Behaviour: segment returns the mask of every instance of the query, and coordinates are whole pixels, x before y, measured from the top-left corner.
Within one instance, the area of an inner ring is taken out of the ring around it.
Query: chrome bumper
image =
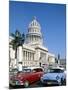
[[[10,84],[13,86],[18,85],[23,85],[25,84],[21,83],[17,80],[10,80],[9,83]]]
[[[42,80],[42,83],[45,84],[51,85],[52,84],[59,84],[57,80]]]

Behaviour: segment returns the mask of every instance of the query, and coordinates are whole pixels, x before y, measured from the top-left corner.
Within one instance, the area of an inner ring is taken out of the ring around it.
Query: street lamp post
[[[41,68],[41,61],[39,64]]]

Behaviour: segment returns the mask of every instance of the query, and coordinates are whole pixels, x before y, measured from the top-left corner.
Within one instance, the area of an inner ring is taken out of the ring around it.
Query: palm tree
[[[16,29],[15,34],[11,33],[11,35],[14,39],[9,43],[13,46],[13,48],[15,51],[15,59],[17,59],[17,49],[18,47],[23,45],[25,40],[25,36],[24,33],[22,34],[17,30]],[[21,63],[20,61],[19,63]]]
[[[15,34],[11,33],[11,35],[14,39],[9,43],[13,46],[13,48],[15,51],[15,58],[17,58],[17,49],[18,47],[23,45],[25,40],[25,36],[24,33],[22,34],[17,30],[16,29]]]

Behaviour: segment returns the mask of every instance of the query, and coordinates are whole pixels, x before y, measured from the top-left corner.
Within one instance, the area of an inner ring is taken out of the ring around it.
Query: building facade
[[[59,62],[60,67],[64,67],[62,68],[66,69],[66,59],[60,59]]]
[[[22,44],[22,49],[18,48],[17,51],[17,59],[15,59],[15,52],[12,47],[13,46],[9,45],[10,49],[9,47],[10,55],[10,67],[13,67],[14,68],[18,66],[18,61],[21,60],[23,68],[24,67],[29,66],[33,67],[31,66],[42,66],[46,67],[50,64],[54,64],[55,62],[55,55],[49,52],[48,49],[49,48],[46,48],[43,44],[42,31],[41,33],[42,29],[39,23],[36,18],[35,16],[32,21],[29,23],[28,28],[28,33],[26,35],[25,42],[23,46]],[[13,39],[10,35],[10,43]]]

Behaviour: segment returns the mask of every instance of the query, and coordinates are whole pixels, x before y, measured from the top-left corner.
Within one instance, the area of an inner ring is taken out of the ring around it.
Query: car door
[[[37,73],[39,73],[35,71],[37,70],[32,70],[32,76],[31,74],[32,78],[33,83],[34,82],[38,80]]]
[[[28,74],[26,78],[27,82],[28,80],[29,82],[30,83],[34,82],[34,76],[33,72],[32,72],[28,73]]]
[[[42,75],[43,73],[43,71],[39,68],[33,70],[35,70],[34,76],[36,81],[38,81]]]

